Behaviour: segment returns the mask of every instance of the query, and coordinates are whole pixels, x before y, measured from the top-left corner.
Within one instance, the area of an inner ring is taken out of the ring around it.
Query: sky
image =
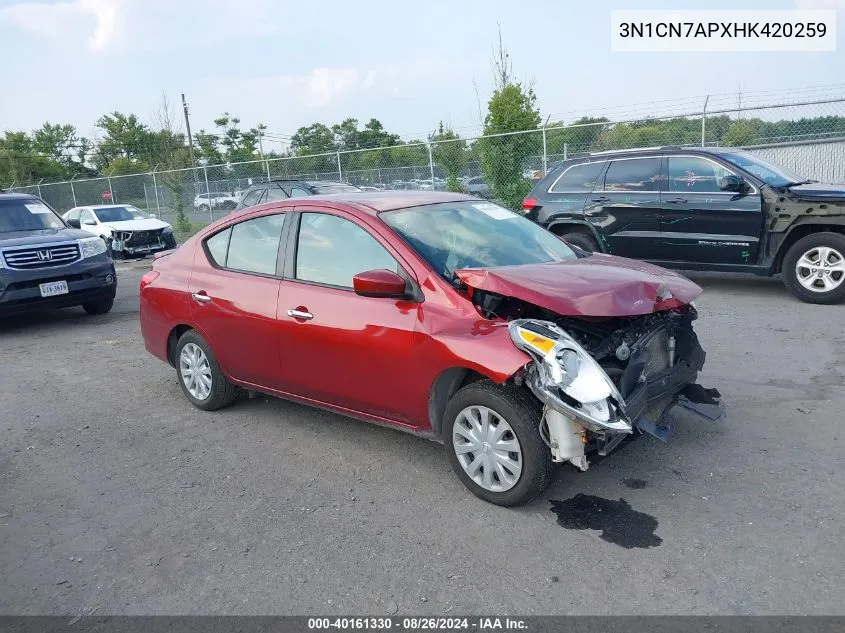
[[[533,85],[543,117],[568,122],[583,115],[606,116],[615,121],[640,115],[698,111],[709,93],[713,104],[750,103],[804,97],[845,96],[845,0],[767,0],[765,9],[837,8],[838,52],[808,53],[623,53],[610,51],[610,9],[692,9],[704,6],[693,1],[458,0],[405,3],[394,0],[321,0],[312,3],[265,0],[66,0],[57,2],[0,0],[0,36],[5,60],[0,73],[6,93],[0,105],[0,130],[33,130],[45,122],[74,124],[83,135],[96,136],[94,122],[111,111],[130,112],[151,123],[164,93],[180,115],[182,92],[190,104],[192,131],[213,129],[213,119],[225,111],[241,118],[244,128],[262,122],[267,126],[270,149],[279,149],[298,127],[320,121],[329,125],[353,116],[363,122],[373,117],[406,140],[425,137],[442,120],[465,137],[478,133],[492,88],[491,60],[499,26],[517,77]],[[760,9],[759,1],[709,0],[707,9]]]

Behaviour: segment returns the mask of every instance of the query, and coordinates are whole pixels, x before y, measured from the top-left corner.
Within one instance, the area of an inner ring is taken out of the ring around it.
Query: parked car
[[[135,214],[140,210],[130,205],[96,205],[94,206],[76,207],[65,213],[62,217],[69,225],[99,237],[104,241],[111,256],[120,259],[130,256],[142,256],[177,247],[171,224],[155,218],[136,219]]]
[[[292,198],[339,193],[361,192],[361,189],[348,183],[328,181],[273,180],[269,182],[254,184],[245,190],[238,206],[238,210],[252,207],[260,204]]]
[[[81,306],[90,314],[103,314],[109,312],[113,305],[117,282],[113,263],[102,240],[80,230],[69,227],[45,202],[32,195],[0,192],[0,315],[37,310]]]
[[[719,393],[695,384],[705,358],[692,327],[700,287],[678,274],[650,265],[608,255],[582,253],[516,213],[466,195],[436,192],[379,192],[286,201],[228,217],[204,229],[173,253],[158,257],[140,283],[140,322],[146,350],[173,366],[186,399],[202,410],[215,410],[234,402],[240,388],[284,397],[439,440],[445,444],[450,463],[461,481],[477,496],[499,505],[517,505],[535,497],[551,482],[553,462],[568,462],[583,470],[587,468],[586,452],[608,453],[637,428],[668,438],[670,408],[678,402],[712,418],[721,416]]]
[[[845,300],[845,185],[823,184],[807,179],[737,148],[664,148],[596,154],[564,162],[534,187],[522,205],[528,217],[584,250],[603,252],[650,261],[669,268],[750,273],[769,276],[781,273],[788,289],[805,303],[832,304]]]
[[[408,190],[419,191],[422,189],[420,183],[412,181],[406,182],[393,182],[388,189],[393,190]]]
[[[467,179],[463,184],[464,189],[469,193],[478,197],[489,198],[491,195],[491,191],[488,185],[484,181],[482,177],[473,177]]]
[[[195,196],[193,205],[196,210],[207,212],[212,209],[220,209],[231,210],[236,208],[239,202],[239,198],[235,193],[229,192],[214,192],[210,193],[202,193]]]

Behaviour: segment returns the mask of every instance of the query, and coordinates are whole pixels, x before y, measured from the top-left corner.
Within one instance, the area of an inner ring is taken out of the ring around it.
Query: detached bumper
[[[4,269],[0,270],[0,316],[4,316],[31,311],[65,308],[103,299],[116,293],[117,281],[114,266],[111,259],[104,255],[100,255],[60,268],[34,270],[27,271]],[[44,282],[66,281],[69,293],[48,297],[42,297],[39,286]]]

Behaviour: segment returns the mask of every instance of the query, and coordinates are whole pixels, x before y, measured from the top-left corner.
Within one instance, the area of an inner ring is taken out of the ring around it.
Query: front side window
[[[213,262],[219,266],[237,271],[271,275],[276,274],[279,249],[285,214],[274,214],[241,222],[205,240],[207,252]]]
[[[8,199],[0,198],[0,233],[64,228],[65,226],[61,219],[45,204],[36,198],[14,198]]]
[[[68,216],[67,216],[69,220],[79,220],[81,212],[81,210],[79,209],[72,209],[72,210],[68,212]]]
[[[610,192],[644,192],[657,191],[661,167],[661,158],[656,157],[616,160],[611,162],[605,177],[604,190]]]
[[[265,189],[261,188],[250,191],[243,199],[242,203],[244,207],[248,207],[256,205],[264,190]]]
[[[668,156],[669,191],[679,193],[684,192],[717,193],[722,191],[720,185],[723,178],[733,173],[714,162],[701,157],[689,156]]]
[[[352,278],[362,272],[378,269],[386,269],[399,272],[398,263],[379,242],[360,226],[346,219],[332,215],[320,213],[303,213],[301,217],[296,254],[295,278],[300,280],[346,288],[353,288]]]
[[[603,170],[607,163],[605,161],[579,164],[569,167],[554,183],[550,190],[551,193],[562,192],[589,192],[593,190],[596,180]]]
[[[466,268],[481,268],[555,262],[576,259],[576,253],[559,238],[527,219],[492,203],[468,201],[426,205],[380,213],[379,217],[406,242],[438,273],[451,282],[455,281],[454,271]]]
[[[90,210],[86,209],[81,212],[80,220],[82,224],[96,225],[96,220],[92,211]]]

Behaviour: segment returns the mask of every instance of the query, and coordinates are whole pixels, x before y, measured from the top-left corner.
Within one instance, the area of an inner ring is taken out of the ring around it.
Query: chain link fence
[[[845,98],[800,103],[780,104],[620,121],[593,120],[573,125],[551,125],[531,131],[399,145],[388,147],[203,166],[188,169],[37,184],[10,188],[38,195],[61,213],[75,206],[116,203],[130,204],[173,223],[181,210],[193,225],[214,221],[236,206],[242,192],[250,185],[274,179],[347,182],[369,190],[456,190],[495,200],[515,210],[536,181],[563,160],[593,152],[666,145],[743,147],[808,178],[826,181],[845,181]]]

